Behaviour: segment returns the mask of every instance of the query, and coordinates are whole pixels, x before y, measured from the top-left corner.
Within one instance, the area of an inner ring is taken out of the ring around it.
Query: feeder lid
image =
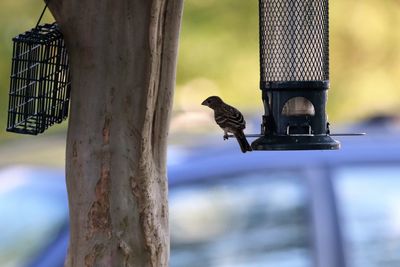
[[[59,29],[59,26],[55,23],[52,24],[48,24],[40,25],[36,27],[31,30],[19,35],[13,38],[14,43],[15,42],[20,42],[36,44],[45,44],[61,38],[62,38],[62,34]]]

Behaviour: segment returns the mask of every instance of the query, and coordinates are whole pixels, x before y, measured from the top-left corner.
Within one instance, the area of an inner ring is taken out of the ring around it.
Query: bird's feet
[[[227,133],[226,132],[223,136],[223,140],[228,140],[229,138]]]

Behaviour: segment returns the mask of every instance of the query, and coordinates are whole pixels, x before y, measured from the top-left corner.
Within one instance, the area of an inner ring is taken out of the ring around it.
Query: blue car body
[[[225,142],[221,145],[188,150],[178,162],[169,165],[168,171],[171,200],[171,229],[172,233],[171,254],[171,266],[197,266],[194,262],[198,259],[205,266],[280,266],[358,267],[361,261],[349,251],[349,243],[353,244],[346,235],[346,208],[342,206],[340,188],[345,188],[336,176],[343,170],[357,170],[365,167],[378,166],[386,169],[394,168],[393,175],[400,175],[396,167],[400,165],[400,139],[398,134],[388,134],[360,137],[341,137],[342,148],[337,151],[284,151],[255,152],[242,154],[234,141]],[[22,167],[25,185],[15,187],[14,194],[20,194],[21,198],[28,192],[44,196],[50,201],[56,201],[64,211],[56,219],[58,227],[52,232],[46,232],[50,237],[39,250],[31,252],[23,266],[38,267],[50,267],[63,266],[68,240],[68,218],[66,190],[62,171]],[[221,221],[212,218],[213,211],[209,213],[202,210],[197,213],[205,215],[204,225],[196,224],[202,217],[192,221],[187,216],[185,209],[179,202],[183,197],[191,199],[192,194],[196,196],[193,201],[193,210],[204,204],[208,208],[205,198],[216,196],[215,200],[227,198],[226,204],[219,212],[225,214]],[[290,183],[300,183],[306,193],[294,193],[281,185],[279,180],[281,176]],[[285,207],[285,196],[293,195],[293,203],[300,199],[305,199],[305,206]],[[246,214],[259,219],[236,226],[223,226],[230,220],[245,220]],[[270,205],[262,199],[270,198],[274,194],[278,204],[261,212],[263,205]],[[293,212],[289,217],[273,209],[280,206]],[[243,202],[255,203],[254,210],[250,212],[247,205],[241,208]],[[246,248],[239,258],[240,239]],[[234,212],[235,206],[244,216],[235,218]],[[286,238],[278,233],[295,231]],[[4,170],[0,176],[0,182],[8,177]],[[223,225],[219,228],[211,227],[213,222]],[[296,224],[308,224],[301,228],[295,228]],[[392,264],[398,264],[400,259],[395,257]],[[276,180],[273,186],[268,184],[270,180]],[[243,236],[252,237],[248,243]],[[278,239],[286,239],[290,241],[281,243]],[[265,187],[265,191],[258,191],[258,183],[260,188]],[[219,251],[215,254],[207,248]],[[285,228],[279,229],[280,221]],[[274,217],[280,218],[275,224]],[[181,216],[185,222],[179,222]],[[381,183],[388,183],[384,178]],[[254,184],[248,186],[247,181]],[[280,244],[275,249],[274,244]],[[279,196],[280,189],[283,195]]]

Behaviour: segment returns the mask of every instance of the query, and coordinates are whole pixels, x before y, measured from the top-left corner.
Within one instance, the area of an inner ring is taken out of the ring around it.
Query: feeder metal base
[[[340,148],[340,143],[332,138],[328,135],[266,135],[261,137],[254,141],[251,145],[253,150],[336,150]]]

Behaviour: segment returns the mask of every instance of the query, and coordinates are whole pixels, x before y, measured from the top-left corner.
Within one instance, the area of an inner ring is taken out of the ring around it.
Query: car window
[[[199,184],[187,184],[170,189],[171,259],[171,267],[262,267],[268,266],[281,267],[308,267],[312,266],[311,246],[309,237],[310,231],[309,226],[307,193],[302,178],[299,173],[277,173],[259,173],[238,175],[227,179],[220,179],[216,177],[214,182]]]
[[[341,227],[343,234],[347,263],[347,267],[396,267],[400,266],[400,166],[372,166],[365,167],[350,167],[339,169],[335,174],[335,190],[338,200],[338,208],[341,220]]]
[[[66,224],[68,216],[65,186],[58,178],[63,177],[63,173],[53,172],[38,169],[34,170],[17,167],[13,168],[0,170],[0,219],[0,266],[11,267],[18,267],[25,266],[43,250]]]

